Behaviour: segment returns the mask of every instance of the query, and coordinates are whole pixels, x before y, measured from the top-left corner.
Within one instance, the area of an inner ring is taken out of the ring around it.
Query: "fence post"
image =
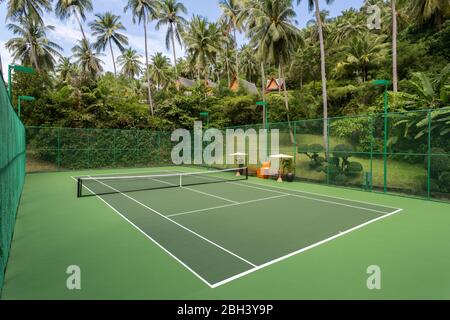
[[[386,111],[383,116],[384,118],[384,153],[383,151],[384,159],[384,193],[387,193],[387,154],[388,150],[387,150],[388,130],[388,114]]]
[[[161,144],[161,131],[158,130],[157,132],[158,132],[157,140],[158,142],[158,155],[157,159],[158,163],[158,167],[162,166],[161,165],[161,155],[162,151]]]
[[[427,112],[428,124],[428,157],[427,176],[427,196],[429,200],[431,197],[431,184],[430,186],[431,181],[430,177],[431,173],[431,111],[429,111]]]
[[[325,121],[327,126],[326,130],[327,134],[327,139],[325,148],[326,148],[327,166],[327,185],[331,184],[330,183],[330,161],[329,163],[330,157],[330,151],[331,153],[330,146],[330,126],[331,120],[330,118]]]
[[[60,139],[61,133],[61,128],[58,128],[57,131],[57,161],[58,171],[62,170],[61,169],[61,137]]]
[[[369,117],[370,129],[370,176],[370,183],[369,188],[372,193],[373,190],[373,150],[374,132],[374,126],[373,117],[371,116]]]
[[[294,174],[296,173],[297,155],[298,146],[297,139],[297,122],[294,121],[293,124],[294,122],[294,160],[293,164],[294,170]]]

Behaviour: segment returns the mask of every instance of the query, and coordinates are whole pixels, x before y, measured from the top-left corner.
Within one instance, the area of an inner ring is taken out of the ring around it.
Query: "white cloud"
[[[66,56],[72,56],[71,50],[75,43],[83,37],[76,18],[72,18],[62,21],[52,14],[45,14],[44,18],[46,25],[53,25],[55,29],[46,33],[50,40],[61,46],[65,50],[61,53]],[[166,28],[156,31],[154,28],[154,23],[150,23],[148,29],[148,41],[149,57],[157,52],[161,52],[168,56],[171,62],[173,60],[173,54],[171,49],[167,50],[165,44],[165,38]],[[127,26],[128,31],[122,33],[128,37],[129,41],[129,46],[138,51],[142,56],[142,62],[145,62],[145,46],[144,31],[142,25],[131,24]],[[4,46],[7,40],[12,36],[8,31],[4,30],[5,34],[1,34],[0,45],[0,52],[2,60],[4,74],[8,64],[12,62],[10,54]],[[101,58],[104,62],[103,66],[105,71],[112,71],[114,70],[109,47]],[[95,42],[95,38],[92,34],[86,22],[83,25],[86,35],[91,42]],[[176,42],[176,50],[177,58],[184,56],[184,51]],[[114,46],[114,54],[116,59],[121,54],[117,47]],[[122,2],[117,0],[117,5]]]
[[[165,34],[161,32],[151,32],[148,36],[148,40],[149,58],[157,52],[162,52],[168,56],[172,62],[173,59],[173,55],[171,50],[167,52],[165,45]],[[144,35],[139,35],[124,33],[128,37],[129,41],[128,46],[138,51],[138,52],[142,57],[141,61],[145,64],[145,40]],[[108,48],[104,53],[106,55],[101,58],[105,62],[103,66],[105,71],[113,72],[114,70],[110,51]],[[122,54],[117,47],[113,45],[113,48],[115,59]],[[177,45],[176,55],[177,53],[177,58],[183,56],[185,52]],[[120,71],[120,67],[116,65],[118,73]]]
[[[5,45],[6,41],[0,41],[0,52],[1,60],[2,64],[3,76],[6,81],[7,77],[7,69],[8,65],[12,63],[12,58],[9,52],[5,47]]]

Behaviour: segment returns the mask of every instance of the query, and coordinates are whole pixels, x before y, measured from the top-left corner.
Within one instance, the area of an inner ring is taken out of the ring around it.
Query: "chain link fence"
[[[345,187],[355,188],[368,191],[402,194],[424,198],[450,201],[450,108],[433,110],[424,110],[407,112],[331,118],[294,121],[287,123],[273,123],[268,125],[269,130],[278,129],[280,141],[279,152],[293,157],[292,161],[282,164],[282,171],[295,174],[296,180]],[[29,172],[132,167],[157,167],[171,164],[171,152],[176,143],[171,141],[171,133],[146,130],[118,130],[27,127],[27,155]],[[227,128],[259,131],[263,126],[258,124]],[[251,171],[255,172],[259,165],[249,165]],[[224,138],[223,153],[226,160],[226,142]],[[218,165],[217,168],[226,168],[234,165]],[[273,153],[268,142],[268,154]],[[246,152],[256,151],[247,147]]]

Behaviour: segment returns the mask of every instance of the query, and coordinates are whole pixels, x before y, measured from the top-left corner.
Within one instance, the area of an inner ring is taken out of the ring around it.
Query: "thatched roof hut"
[[[257,95],[259,94],[259,92],[255,84],[247,81],[243,79],[237,79],[235,75],[230,85],[230,90],[234,92],[236,92],[241,88],[242,88],[247,92],[250,94]]]

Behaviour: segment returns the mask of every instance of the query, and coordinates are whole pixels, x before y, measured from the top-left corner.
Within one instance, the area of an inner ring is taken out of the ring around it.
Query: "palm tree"
[[[90,44],[88,40],[83,39],[78,41],[76,45],[72,49],[74,59],[75,57],[75,62],[80,68],[83,73],[90,76],[95,77],[99,75],[103,70],[102,66],[103,62],[99,56],[102,55],[98,53],[94,53],[94,49],[92,44]]]
[[[56,63],[56,58],[61,57],[60,51],[63,51],[63,48],[48,39],[46,33],[49,31],[54,30],[54,26],[45,26],[33,19],[24,17],[17,17],[17,24],[8,24],[7,27],[13,34],[17,36],[7,41],[5,45],[8,50],[11,51],[14,60],[20,60],[23,64],[32,66],[39,71],[40,70],[53,70]]]
[[[227,33],[230,33],[232,29],[233,31],[234,45],[237,50],[238,49],[236,32],[241,30],[241,28],[245,20],[245,16],[241,14],[242,7],[238,0],[219,0],[219,6],[223,12],[221,18],[227,29]],[[238,51],[236,50],[236,77],[239,78],[239,69],[240,67]]]
[[[113,42],[120,50],[122,53],[125,49],[124,45],[128,45],[128,38],[124,35],[118,32],[119,30],[127,30],[120,21],[120,16],[115,15],[111,12],[107,12],[103,14],[97,14],[95,15],[97,19],[89,24],[93,32],[93,35],[98,37],[94,45],[95,49],[104,51],[108,44],[111,52],[115,76],[117,73],[116,66],[112,44]]]
[[[326,71],[325,50],[323,30],[323,23],[320,15],[319,0],[308,0],[309,11],[313,11],[315,8],[315,13],[319,36],[320,49],[321,63],[322,87],[323,105],[323,116],[324,120],[323,131],[323,139],[324,145],[326,149],[326,154],[328,154],[328,106],[327,83]],[[335,0],[325,0],[326,4],[330,4]],[[297,5],[299,4],[301,0],[297,0]]]
[[[133,23],[142,23],[144,28],[145,55],[146,63],[146,70],[150,69],[149,68],[148,44],[147,29],[147,25],[149,18],[154,18],[156,15],[158,7],[158,2],[154,0],[129,0],[123,11],[126,12],[131,9],[133,17]],[[147,80],[147,97],[150,111],[153,116],[154,112],[153,100],[151,90],[151,81],[146,72]]]
[[[199,71],[203,71],[205,81],[208,81],[208,64],[216,58],[216,54],[220,51],[222,35],[219,25],[216,23],[209,23],[207,19],[199,16],[194,16],[188,26],[186,32],[184,32],[184,39],[189,53],[191,54],[196,66]]]
[[[278,68],[280,73],[280,77],[284,84],[286,83],[284,69],[289,62],[295,44],[299,38],[299,31],[295,26],[293,20],[296,15],[291,0],[259,0],[254,2],[250,14],[251,17],[249,33],[253,46],[257,48],[258,54],[263,62],[267,62],[275,64]],[[284,85],[284,96],[287,119],[290,125],[289,102],[286,85]],[[291,141],[294,142],[294,137],[291,129]]]
[[[432,20],[439,29],[446,18],[450,17],[450,2],[447,0],[402,0],[402,2],[412,14],[419,22],[424,23]]]
[[[242,71],[245,75],[246,79],[250,81],[253,81],[258,72],[258,65],[257,60],[255,56],[254,51],[249,45],[244,45],[241,49],[239,55],[239,59],[242,63]]]
[[[220,49],[217,53],[217,58],[216,60],[218,65],[220,65],[220,69],[223,74],[226,75],[227,79],[228,87],[231,83],[231,77],[230,70],[236,70],[236,63],[235,54],[236,50],[232,49],[230,51],[230,44],[232,41],[228,33],[223,31],[223,25],[222,28],[222,39]],[[236,75],[235,71],[232,75]]]
[[[398,80],[397,59],[397,19],[396,0],[391,0],[391,5],[392,27],[392,72],[393,86],[393,90],[395,93],[398,92]]]
[[[55,69],[55,70],[61,82],[68,83],[76,68],[76,67],[71,61],[70,57],[61,57],[58,64]]]
[[[142,56],[137,53],[137,51],[131,48],[129,48],[124,51],[122,55],[118,57],[117,61],[118,63],[122,68],[121,72],[127,77],[130,79],[133,79],[142,72],[142,64],[141,60]]]
[[[158,52],[151,57],[151,63],[150,67],[148,71],[149,75],[156,84],[156,87],[158,91],[162,88],[166,86],[170,79],[170,59],[164,55],[160,52]]]
[[[196,69],[195,68],[195,63],[193,59],[191,54],[187,53],[187,55],[183,58],[179,58],[177,64],[178,70],[181,76],[184,77],[191,78],[189,79],[195,78]]]
[[[335,30],[332,32],[330,32],[330,39],[333,45],[338,45],[354,36],[358,36],[359,35],[367,30],[367,23],[364,15],[359,14],[354,8],[349,10],[343,11],[341,16],[337,17],[335,21]],[[325,17],[321,16],[323,24],[325,24]]]
[[[342,52],[346,54],[345,61],[339,63],[337,67],[339,69],[350,69],[354,70],[356,74],[361,76],[363,81],[367,81],[370,69],[379,66],[385,59],[388,53],[388,43],[384,42],[385,38],[384,36],[377,36],[367,32],[357,37],[355,37],[346,45],[341,48]]]
[[[81,20],[85,21],[86,17],[85,12],[91,12],[93,9],[92,0],[58,0],[55,7],[55,15],[62,20],[66,19],[72,16],[74,16],[78,22],[81,31],[84,39],[87,40],[81,21]]]
[[[448,94],[448,81],[450,78],[450,62],[437,74],[432,77],[422,72],[415,72],[412,79],[408,81],[411,88],[410,93],[401,92],[397,94],[399,104],[406,110],[419,110],[444,108],[450,104],[450,97]],[[448,133],[450,131],[448,118],[441,120]],[[434,125],[438,125],[437,121]]]
[[[42,15],[44,11],[48,12],[52,11],[51,0],[12,0],[8,1],[6,17],[8,19],[15,19],[21,17],[26,17],[31,19],[38,23],[43,24]]]
[[[181,32],[184,24],[188,22],[179,14],[182,13],[187,14],[187,9],[181,2],[177,2],[177,0],[162,0],[159,11],[158,16],[158,22],[156,25],[155,29],[159,30],[161,26],[168,25],[166,36],[166,48],[169,50],[172,46],[175,72],[175,79],[178,79],[178,72],[176,64],[177,59],[176,57],[175,42],[175,38],[180,46],[182,45]]]

